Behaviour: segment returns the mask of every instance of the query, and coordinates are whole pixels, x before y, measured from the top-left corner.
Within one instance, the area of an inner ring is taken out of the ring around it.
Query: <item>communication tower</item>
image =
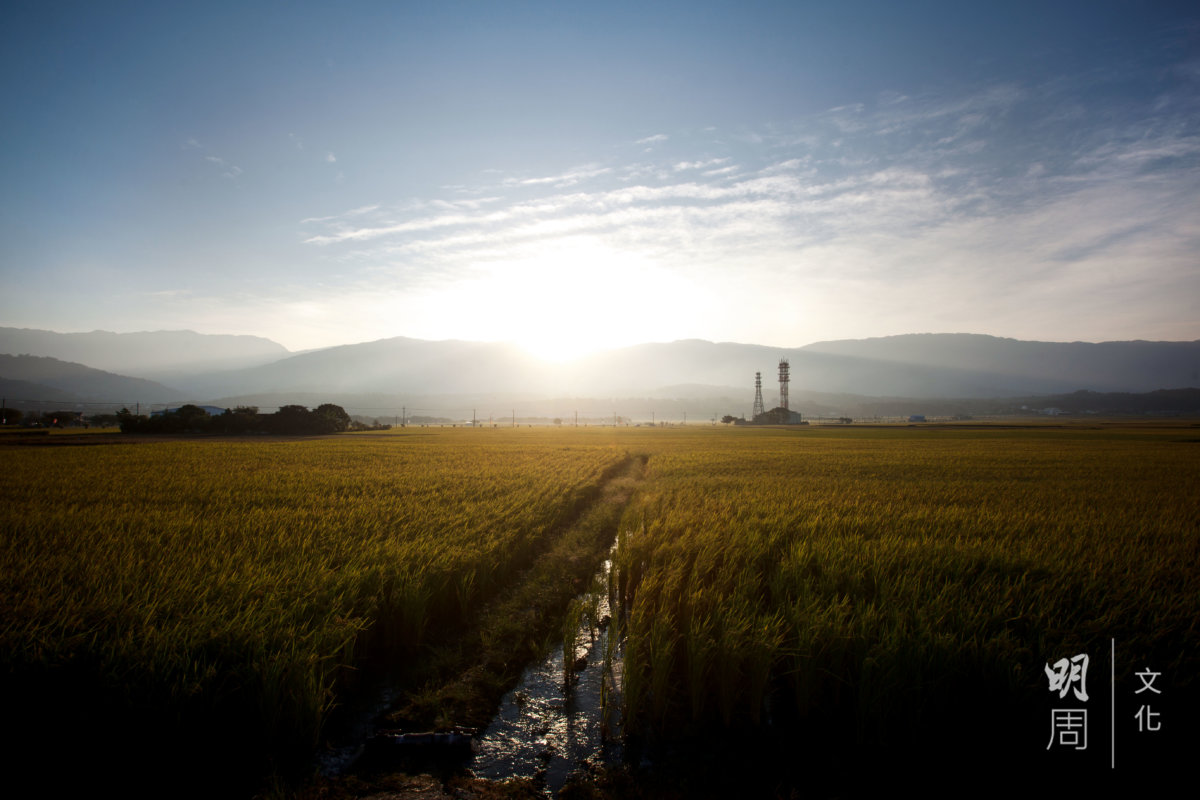
[[[761,372],[756,372],[755,383],[755,395],[751,420],[756,419],[766,412],[765,410],[761,387],[762,387]]]
[[[779,363],[780,405],[784,412],[789,411],[788,396],[789,370],[789,363],[787,359],[781,359]]]

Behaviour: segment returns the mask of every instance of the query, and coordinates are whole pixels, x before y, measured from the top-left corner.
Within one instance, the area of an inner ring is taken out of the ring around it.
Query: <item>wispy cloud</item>
[[[238,166],[217,155],[208,154],[203,156],[203,160],[219,168],[221,176],[229,179],[235,179],[243,174],[243,170]],[[194,137],[190,137],[183,142],[184,149],[189,150],[206,151],[210,149]]]
[[[677,163],[673,166],[673,170],[677,172],[689,170],[697,170],[716,166],[729,161],[729,157],[717,158],[687,162],[683,161]]]
[[[640,145],[656,144],[668,141],[669,136],[665,134],[655,134],[635,141],[635,144]]]
[[[797,315],[830,329],[810,335],[869,335],[838,320],[870,318],[880,332],[909,329],[975,329],[976,309],[985,307],[997,330],[1012,321],[1013,333],[1032,330],[1031,309],[1112,310],[1115,285],[1172,286],[1171,297],[1200,295],[1194,257],[1200,245],[1200,136],[1188,122],[1157,120],[1120,127],[1091,124],[1065,148],[1060,144],[1079,122],[1040,113],[1060,106],[1040,87],[999,86],[954,99],[890,96],[875,105],[846,105],[794,124],[721,135],[727,152],[691,154],[674,142],[662,157],[588,164],[553,175],[498,177],[499,183],[451,187],[451,195],[394,206],[362,206],[338,215],[305,219],[303,243],[319,246],[349,272],[404,285],[430,286],[502,268],[519,277],[520,264],[543,264],[547,252],[563,255],[562,271],[595,267],[594,257],[578,249],[588,241],[608,258],[652,265],[681,279],[722,282],[735,273],[747,286],[776,286],[775,297],[796,296],[790,319]],[[667,147],[665,134],[638,141]]]
[[[219,157],[210,155],[205,157],[205,160],[220,167],[222,176],[231,179],[235,179],[241,175],[243,170],[239,167],[230,163]]]
[[[608,174],[612,170],[607,167],[599,167],[595,165],[588,165],[556,175],[530,178],[506,178],[504,184],[510,186],[530,186],[549,185],[559,188],[570,186],[593,177]]]
[[[320,217],[312,217],[301,220],[301,224],[308,224],[320,222],[327,222],[356,217],[376,211],[381,207],[377,204],[372,204],[348,210],[339,214]]]

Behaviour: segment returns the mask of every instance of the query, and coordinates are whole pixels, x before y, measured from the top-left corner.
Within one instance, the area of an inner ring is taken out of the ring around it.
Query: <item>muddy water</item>
[[[480,738],[470,768],[476,777],[500,780],[512,777],[532,778],[555,796],[572,772],[592,764],[611,763],[621,760],[619,709],[621,678],[620,649],[616,640],[610,649],[610,636],[617,636],[616,626],[608,622],[610,614],[607,585],[611,561],[593,583],[592,593],[580,599],[588,609],[574,634],[574,657],[571,677],[564,672],[564,651],[570,652],[570,647],[556,646],[541,662],[527,668],[518,685],[503,698],[498,714]]]

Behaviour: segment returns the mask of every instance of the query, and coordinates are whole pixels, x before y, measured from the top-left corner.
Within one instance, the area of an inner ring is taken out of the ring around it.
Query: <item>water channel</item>
[[[531,779],[555,796],[573,771],[604,763],[620,761],[620,712],[621,663],[618,639],[617,623],[611,623],[608,587],[610,560],[593,582],[591,591],[574,601],[581,611],[571,646],[556,646],[541,662],[526,668],[518,685],[504,696],[498,714],[480,737],[470,768],[476,777],[500,780],[513,777]],[[563,667],[567,658],[572,659],[570,676]]]
[[[611,557],[592,581],[589,590],[576,597],[564,623],[564,638],[541,660],[525,669],[518,684],[503,697],[498,713],[472,746],[472,754],[464,765],[477,777],[492,780],[528,778],[555,797],[573,771],[601,764],[618,762],[622,757],[620,718],[622,667],[618,622],[610,622],[609,578],[612,566]],[[319,773],[332,777],[353,769],[374,729],[376,720],[395,703],[399,692],[386,682],[369,693],[370,698],[344,717],[339,738],[343,745],[329,748],[318,756]],[[568,658],[571,663],[570,675],[563,667]],[[572,632],[565,630],[573,622]]]

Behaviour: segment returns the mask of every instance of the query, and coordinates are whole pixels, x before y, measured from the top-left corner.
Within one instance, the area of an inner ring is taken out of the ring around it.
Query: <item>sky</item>
[[[924,332],[966,332],[1047,341],[1200,340],[1200,8],[1191,2],[699,2],[683,3],[135,3],[7,2],[0,32],[0,325],[65,331],[176,329],[266,336],[294,351],[398,336],[512,342],[551,360],[642,342],[694,338],[796,347],[816,341]]]

